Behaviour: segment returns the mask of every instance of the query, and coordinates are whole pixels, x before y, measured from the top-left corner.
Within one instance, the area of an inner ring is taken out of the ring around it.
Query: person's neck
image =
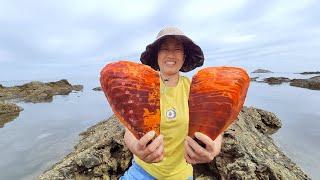
[[[170,74],[168,74],[160,73],[162,79],[166,86],[170,87],[174,87],[178,84],[179,78],[179,73],[173,74],[168,75]]]

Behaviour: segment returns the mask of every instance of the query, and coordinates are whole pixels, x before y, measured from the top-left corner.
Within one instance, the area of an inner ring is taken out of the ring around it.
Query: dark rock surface
[[[317,71],[313,72],[303,72],[298,74],[306,75],[315,74],[320,74],[320,71]]]
[[[290,84],[291,86],[302,87],[300,88],[305,88],[313,90],[320,90],[320,76],[316,76],[312,77],[308,79],[293,79]]]
[[[258,81],[256,80],[260,77],[250,77],[250,81]]]
[[[5,124],[13,120],[17,117],[19,116],[20,111],[24,110],[23,109],[15,104],[11,103],[0,102],[0,128],[4,127]]]
[[[278,84],[282,84],[284,82],[288,82],[292,81],[288,78],[284,77],[268,77],[270,78],[266,78],[262,81],[271,85]]]
[[[96,87],[91,90],[98,91],[102,91],[102,88],[100,87]]]
[[[291,180],[310,179],[300,168],[287,157],[281,151],[274,143],[270,135],[278,130],[281,126],[280,120],[272,113],[260,109],[244,107],[240,113],[237,120],[224,134],[223,146],[220,154],[211,163],[196,165],[194,167],[194,174],[197,179],[270,179],[279,180],[289,179]],[[125,146],[123,139],[124,129],[114,116],[108,120],[101,122],[82,133],[80,143],[76,145],[74,150],[61,161],[57,163],[49,170],[43,173],[39,178],[44,179],[116,179],[130,166],[132,155]]]

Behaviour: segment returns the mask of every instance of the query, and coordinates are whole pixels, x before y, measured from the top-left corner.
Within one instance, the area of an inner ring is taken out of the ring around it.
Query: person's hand
[[[214,141],[209,137],[199,132],[196,132],[195,135],[196,138],[205,144],[205,149],[201,146],[194,140],[191,137],[187,136],[186,138],[184,148],[185,146],[185,158],[188,163],[192,164],[207,163],[211,162],[214,158],[216,156],[220,153],[222,141],[222,135],[219,135]]]
[[[147,133],[142,137],[141,137],[139,141],[127,128],[124,137],[125,142],[129,150],[135,155],[145,162],[150,163],[154,163],[159,162],[163,159],[164,155],[163,135],[160,135],[154,139],[153,139],[155,135],[156,135],[154,131],[151,131]],[[152,140],[150,144],[148,143]]]

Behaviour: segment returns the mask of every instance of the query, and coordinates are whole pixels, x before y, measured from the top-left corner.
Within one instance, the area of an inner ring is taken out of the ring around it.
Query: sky
[[[320,70],[320,2],[313,0],[296,1],[292,0],[280,0],[258,1],[236,0],[223,1],[215,0],[206,1],[202,0],[192,1],[157,1],[153,0],[143,1],[122,1],[92,0],[88,1],[76,0],[21,1],[13,0],[0,0],[0,81],[55,78],[82,77],[95,77],[99,75],[100,70],[106,63],[119,60],[130,60],[139,62],[140,55],[148,44],[154,41],[158,32],[166,26],[174,26],[179,28],[202,48],[205,56],[205,62],[204,67],[226,65],[243,67],[250,72],[258,68],[265,68],[277,72],[295,72]]]

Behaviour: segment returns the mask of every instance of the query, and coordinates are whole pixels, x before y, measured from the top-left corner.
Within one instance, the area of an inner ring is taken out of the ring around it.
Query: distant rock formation
[[[98,91],[102,91],[102,88],[100,87],[96,87],[91,90]]]
[[[320,76],[316,76],[312,77],[308,79],[293,79],[290,84],[292,86],[300,87],[305,88],[307,88],[313,90],[320,90]]]
[[[284,82],[288,82],[292,81],[288,78],[284,77],[268,77],[270,78],[266,78],[262,81],[271,85],[278,84],[282,84]]]
[[[260,77],[250,77],[250,81],[258,81],[256,80]]]
[[[75,91],[80,91],[84,88],[83,87],[82,85],[71,85],[67,80],[63,79],[56,82],[42,83],[44,82],[34,81],[30,82],[20,86],[7,87],[1,86],[0,89],[0,101],[15,99],[20,100],[26,102],[38,103],[41,102],[51,102],[53,98],[54,95],[67,95],[74,90]]]
[[[272,71],[264,69],[256,69],[256,70],[251,73],[274,73]]]
[[[306,75],[315,74],[320,74],[320,71],[317,71],[313,72],[303,72],[298,74]]]

